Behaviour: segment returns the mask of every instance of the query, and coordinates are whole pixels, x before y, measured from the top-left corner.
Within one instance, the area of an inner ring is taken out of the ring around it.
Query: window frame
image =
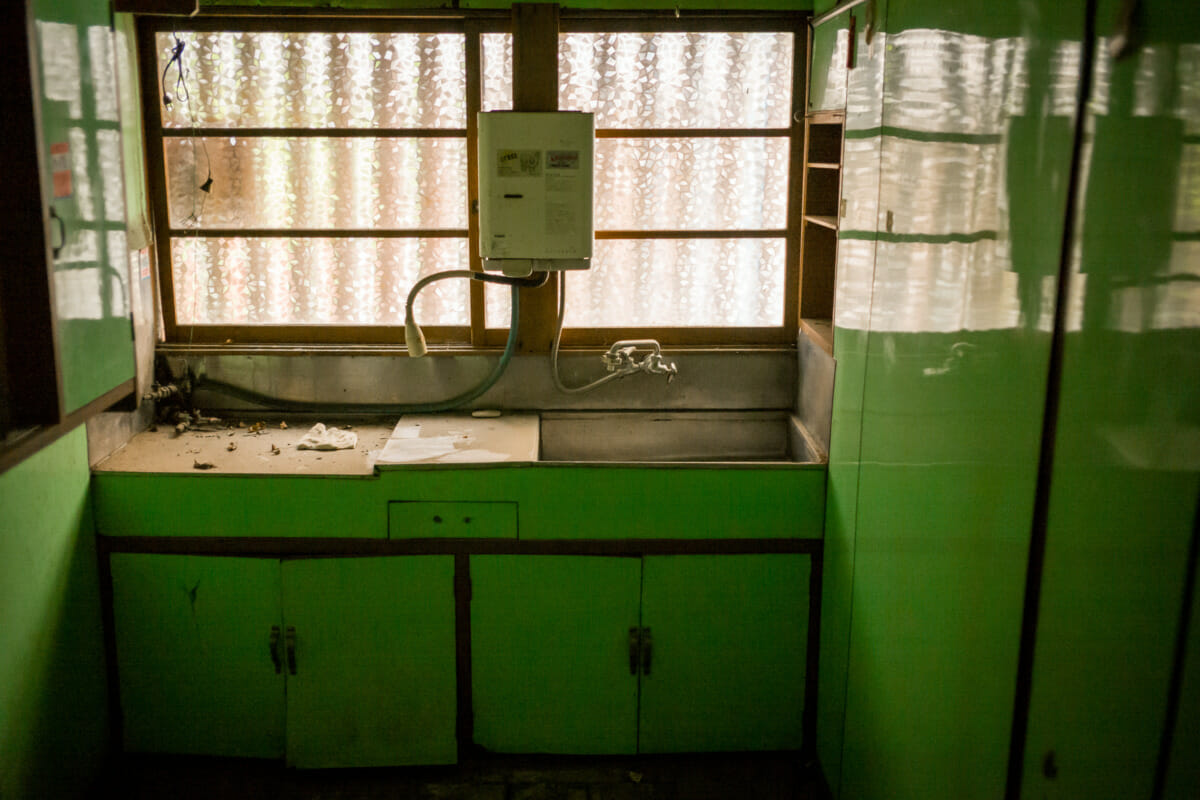
[[[462,33],[465,38],[466,128],[380,130],[378,134],[361,129],[259,129],[190,128],[186,135],[241,136],[265,133],[272,136],[465,136],[467,149],[468,261],[471,271],[482,271],[478,245],[478,188],[477,117],[482,105],[482,35],[496,33],[518,35],[519,15],[505,12],[439,12],[301,13],[293,9],[278,15],[221,12],[190,17],[183,26],[168,17],[141,17],[137,28],[151,206],[153,214],[163,337],[170,343],[315,346],[326,345],[400,345],[403,338],[401,325],[235,325],[181,324],[177,322],[170,248],[173,236],[265,234],[257,229],[176,229],[169,226],[164,141],[171,136],[163,128],[156,34],[179,28],[196,31],[418,33]],[[635,327],[565,328],[561,336],[564,347],[606,346],[618,338],[654,338],[669,346],[772,346],[793,344],[799,327],[803,170],[808,57],[807,12],[693,12],[678,16],[673,12],[607,12],[561,9],[557,34],[625,32],[790,32],[793,36],[791,115],[788,128],[752,129],[597,129],[597,138],[782,137],[789,139],[789,168],[785,228],[768,230],[597,231],[596,239],[784,238],[785,244],[783,325],[768,327]],[[470,282],[469,326],[422,326],[428,341],[444,351],[480,350],[504,346],[508,327],[486,327],[484,284]],[[270,231],[268,235],[369,236],[462,236],[464,229],[375,231],[331,229],[316,231]],[[523,299],[522,331],[531,317],[538,341],[550,341],[555,313],[536,312]],[[514,87],[521,81],[514,63]]]

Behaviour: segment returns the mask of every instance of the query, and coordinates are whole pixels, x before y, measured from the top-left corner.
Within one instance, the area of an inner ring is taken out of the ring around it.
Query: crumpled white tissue
[[[330,450],[349,449],[355,447],[357,443],[357,435],[354,431],[342,430],[335,428],[329,429],[322,423],[317,423],[300,439],[296,446],[297,450]]]

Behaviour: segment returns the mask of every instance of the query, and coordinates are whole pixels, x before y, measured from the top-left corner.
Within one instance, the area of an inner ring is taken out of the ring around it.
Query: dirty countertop
[[[393,420],[323,420],[326,438],[357,437],[353,448],[331,450],[302,449],[298,446],[318,421],[312,419],[276,416],[209,423],[180,434],[165,424],[141,433],[93,468],[98,472],[202,474],[252,474],[366,476],[379,469],[443,465],[450,467],[503,462],[536,462],[538,455],[538,418],[536,414],[506,414],[493,418],[474,418],[468,414],[406,415],[397,423]]]

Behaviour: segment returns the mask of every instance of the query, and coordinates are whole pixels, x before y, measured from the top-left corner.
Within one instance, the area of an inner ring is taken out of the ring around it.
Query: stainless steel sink
[[[794,415],[784,412],[563,412],[542,414],[540,429],[540,462],[630,462],[634,463],[727,462],[773,462],[822,463],[827,459]]]

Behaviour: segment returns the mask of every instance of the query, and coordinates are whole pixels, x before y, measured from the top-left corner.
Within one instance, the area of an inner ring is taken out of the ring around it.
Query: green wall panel
[[[476,743],[490,751],[511,753],[632,754],[637,749],[638,677],[629,671],[628,631],[639,624],[641,560],[635,557],[521,556],[471,556],[472,685]]]
[[[802,726],[805,687],[810,560],[809,555],[648,556],[643,559],[642,594],[642,628],[649,629],[653,640],[651,674],[641,676],[639,747],[641,753],[776,750],[800,749],[803,743]]]
[[[1194,756],[1200,751],[1200,592],[1193,587],[1190,622],[1182,670],[1182,681],[1177,720],[1172,732],[1172,740],[1168,763],[1164,797],[1168,800],[1190,800],[1200,782],[1200,760]],[[1192,569],[1196,570],[1199,565],[1192,563]]]
[[[103,769],[109,746],[106,674],[92,517],[89,503],[86,437],[82,426],[0,475],[0,796],[8,798],[86,797]]]
[[[1119,4],[1100,2],[1096,17],[1098,67],[1090,101],[1080,189],[1083,201],[1071,267],[1072,304],[1064,344],[1061,386],[1024,768],[1023,797],[1151,796],[1159,763],[1180,615],[1193,599],[1183,596],[1200,489],[1200,297],[1193,288],[1200,274],[1199,219],[1190,175],[1200,155],[1193,104],[1176,99],[1195,90],[1195,77],[1185,55],[1200,45],[1200,7],[1155,0],[1139,4],[1137,51],[1115,62],[1107,49]],[[1168,786],[1175,793],[1191,771],[1192,785],[1176,796],[1195,795],[1196,706],[1187,693],[1196,669],[1192,660],[1176,730],[1192,750],[1182,761],[1172,758]],[[1042,767],[1052,752],[1058,775],[1048,779]]]
[[[849,91],[843,194],[849,204],[839,242],[835,337],[838,377],[830,457],[818,736],[820,759],[836,796],[844,798],[994,798],[1004,791],[1050,340],[1048,325],[1054,286],[1047,281],[1061,246],[1073,127],[1067,111],[1042,99],[1069,95],[1079,76],[1062,71],[1060,27],[1045,20],[1066,16],[1082,32],[1082,2],[1064,10],[1041,2],[1001,10],[894,0],[876,15],[880,28],[870,47],[860,45]],[[1015,81],[1001,54],[1014,54],[1030,84]],[[1034,120],[1014,124],[1011,109],[1034,109]]]
[[[382,558],[350,558],[285,561],[283,565],[283,600],[286,625],[296,629],[296,674],[287,677],[287,761],[295,767],[391,766],[402,764],[448,764],[457,761],[456,710],[454,559],[450,556],[410,556]]]
[[[282,628],[280,562],[270,559],[120,553],[112,555],[114,621],[125,747],[129,752],[196,754],[280,759],[284,753],[285,675],[275,672],[269,649],[271,628]]]

